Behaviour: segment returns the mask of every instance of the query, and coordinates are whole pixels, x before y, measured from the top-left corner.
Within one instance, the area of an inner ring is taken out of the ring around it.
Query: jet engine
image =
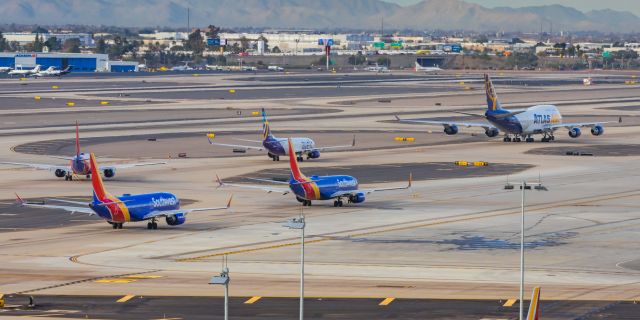
[[[457,126],[453,125],[452,125],[444,128],[444,132],[448,135],[453,135],[457,134],[459,130]]]
[[[308,156],[309,158],[316,159],[320,157],[320,151],[316,150],[314,150],[310,152],[309,151]]]
[[[103,172],[104,176],[107,178],[111,178],[115,176],[115,169],[105,169]]]
[[[496,137],[500,133],[498,129],[494,128],[490,128],[492,129],[486,129],[485,132],[486,136],[491,137]]]
[[[166,217],[166,221],[168,225],[174,226],[183,224],[186,220],[186,217],[184,213],[178,213],[173,215],[169,215]]]
[[[604,129],[601,125],[597,125],[591,128],[591,134],[595,136],[599,136],[603,134],[604,133]]]
[[[365,194],[363,193],[358,193],[349,197],[349,201],[352,203],[361,203],[365,201]]]
[[[580,128],[575,127],[569,130],[569,136],[572,138],[576,138],[580,136],[581,135],[581,131]]]
[[[54,173],[56,177],[62,178],[63,177],[66,175],[66,171],[61,169],[56,169]]]

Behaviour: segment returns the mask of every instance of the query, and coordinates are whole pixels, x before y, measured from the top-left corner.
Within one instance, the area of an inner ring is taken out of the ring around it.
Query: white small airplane
[[[419,120],[407,120],[396,117],[399,122],[433,125],[443,125],[445,134],[450,135],[458,134],[459,127],[480,127],[485,129],[485,134],[489,137],[497,137],[501,131],[505,132],[503,142],[519,142],[523,140],[527,142],[534,142],[533,135],[540,134],[542,142],[549,142],[555,140],[554,134],[556,130],[564,128],[568,129],[568,134],[572,139],[581,136],[581,127],[590,127],[591,135],[600,136],[605,132],[602,124],[609,122],[592,122],[564,123],[560,112],[555,105],[535,105],[525,109],[502,109],[490,78],[486,73],[484,79],[487,103],[487,108],[484,114],[476,114],[461,112],[456,113],[484,118],[489,122],[483,123],[460,122],[454,121]]]
[[[24,77],[40,72],[41,68],[41,65],[37,65],[32,69],[24,69],[20,67],[20,69],[17,68],[8,72],[8,75],[11,76],[17,75],[23,77]]]
[[[72,66],[68,66],[64,69],[63,70],[59,70],[52,66],[51,66],[45,70],[29,75],[36,78],[43,77],[59,77],[59,78],[71,72]]]
[[[444,71],[439,66],[427,67],[421,66],[417,61],[415,64],[416,71],[421,71],[426,73]]]
[[[10,67],[0,67],[0,73],[5,73],[10,71],[14,69]]]
[[[366,67],[365,70],[374,72],[383,73],[389,72],[389,71],[388,67],[384,66],[379,66],[377,62],[375,65]]]
[[[184,65],[180,66],[175,66],[170,69],[173,71],[186,71],[195,70],[187,64],[190,62],[186,61],[185,60]]]

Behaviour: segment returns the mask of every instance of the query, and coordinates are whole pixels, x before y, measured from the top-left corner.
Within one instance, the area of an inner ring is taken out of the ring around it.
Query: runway
[[[56,315],[65,318],[116,318],[124,312],[133,319],[168,318],[198,319],[221,317],[221,289],[208,285],[209,278],[220,270],[222,257],[227,255],[232,279],[231,315],[251,319],[286,319],[296,317],[299,273],[299,232],[282,227],[287,220],[304,213],[307,222],[305,254],[307,318],[504,319],[515,317],[517,306],[502,307],[507,300],[517,298],[519,281],[520,191],[503,189],[507,182],[540,181],[550,190],[526,193],[526,298],[533,286],[541,286],[544,319],[591,318],[626,319],[638,314],[638,252],[640,221],[638,216],[640,157],[636,151],[640,134],[637,85],[624,85],[625,74],[597,74],[591,87],[580,85],[583,74],[553,73],[496,73],[496,89],[504,107],[523,108],[536,102],[557,103],[565,121],[608,121],[604,136],[592,136],[587,127],[576,140],[559,130],[553,143],[503,143],[501,137],[487,138],[482,128],[460,128],[459,135],[444,135],[441,126],[401,124],[393,120],[396,114],[403,118],[484,121],[478,118],[460,116],[451,112],[483,113],[486,104],[479,74],[416,75],[408,72],[380,75],[367,73],[323,74],[314,71],[301,74],[214,74],[144,75],[117,77],[74,77],[62,79],[61,92],[44,92],[41,107],[33,99],[34,92],[49,89],[56,80],[45,80],[22,92],[17,80],[0,79],[0,88],[12,102],[2,113],[0,161],[64,164],[74,151],[74,123],[79,119],[82,151],[96,153],[101,164],[164,160],[168,164],[123,170],[104,183],[111,194],[169,191],[186,200],[183,207],[221,206],[234,194],[231,210],[190,213],[184,225],[170,226],[160,219],[158,230],[147,230],[146,223],[126,223],[120,231],[94,216],[72,215],[59,210],[22,209],[13,203],[14,192],[31,201],[60,197],[85,200],[91,197],[91,183],[82,179],[70,182],[54,177],[53,172],[0,165],[0,244],[0,293],[13,294],[11,304],[24,304],[25,295],[33,295],[39,307],[33,310],[3,309],[1,315]],[[303,209],[292,195],[217,187],[216,174],[229,183],[257,183],[248,177],[287,179],[288,160],[273,161],[260,151],[237,152],[207,143],[206,133],[215,133],[215,142],[247,145],[260,138],[263,123],[254,112],[267,108],[270,128],[277,137],[308,136],[319,146],[350,145],[356,135],[356,147],[324,152],[319,159],[306,159],[299,164],[304,174],[353,174],[364,188],[405,186],[410,172],[414,178],[412,189],[368,194],[365,202],[334,209],[331,202],[318,201]],[[489,167],[455,166],[455,161],[487,161]],[[76,107],[49,105],[55,101],[80,100]],[[92,104],[105,98],[115,102],[106,107]],[[336,77],[353,80],[337,89]],[[262,297],[252,304],[243,303],[254,296]],[[378,305],[386,298],[395,298],[386,306]],[[395,140],[411,136],[413,142]],[[568,151],[591,155],[566,155]],[[115,302],[131,294],[126,302]]]

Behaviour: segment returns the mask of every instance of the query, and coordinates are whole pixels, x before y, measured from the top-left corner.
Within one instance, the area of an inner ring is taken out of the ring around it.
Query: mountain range
[[[402,6],[380,0],[133,0],[2,0],[0,7],[0,21],[7,23],[53,25],[81,24],[88,25],[107,25],[129,27],[187,27],[187,9],[190,10],[190,26],[205,26],[211,24],[226,27],[262,27],[271,28],[380,30],[382,19],[386,29],[494,31],[513,31],[534,32],[552,30],[618,32],[627,33],[640,31],[640,18],[629,12],[602,10],[583,12],[576,9],[560,5],[535,6],[516,8],[503,7],[489,8],[459,0],[424,0],[413,5]]]

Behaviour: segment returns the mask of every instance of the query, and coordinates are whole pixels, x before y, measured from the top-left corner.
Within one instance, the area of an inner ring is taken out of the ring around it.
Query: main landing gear
[[[541,138],[541,142],[547,142],[554,141],[555,139],[555,137],[551,134],[545,133],[542,139]]]
[[[73,175],[69,173],[70,174],[65,175],[65,181],[72,181],[73,179]]]
[[[341,199],[338,199],[334,201],[334,207],[342,207],[343,205],[343,203]]]
[[[111,222],[109,222],[112,226],[113,229],[122,229],[123,227],[123,223]]]
[[[514,135],[513,138],[509,135],[505,135],[503,139],[504,142],[519,142],[524,141],[530,143],[535,142],[535,139],[530,135],[522,136],[518,135]],[[544,134],[544,137],[539,141],[544,142],[549,142],[554,140],[554,136],[550,134]]]
[[[297,157],[297,161],[299,162],[303,162],[304,161],[304,157],[300,155],[298,156]]]
[[[274,154],[268,153],[269,158],[270,158],[274,161],[280,161],[280,160],[279,156]]]
[[[156,221],[154,220],[156,219],[152,219],[152,221],[148,222],[147,227],[147,229],[151,230],[152,229],[154,230],[158,228],[158,225]]]

